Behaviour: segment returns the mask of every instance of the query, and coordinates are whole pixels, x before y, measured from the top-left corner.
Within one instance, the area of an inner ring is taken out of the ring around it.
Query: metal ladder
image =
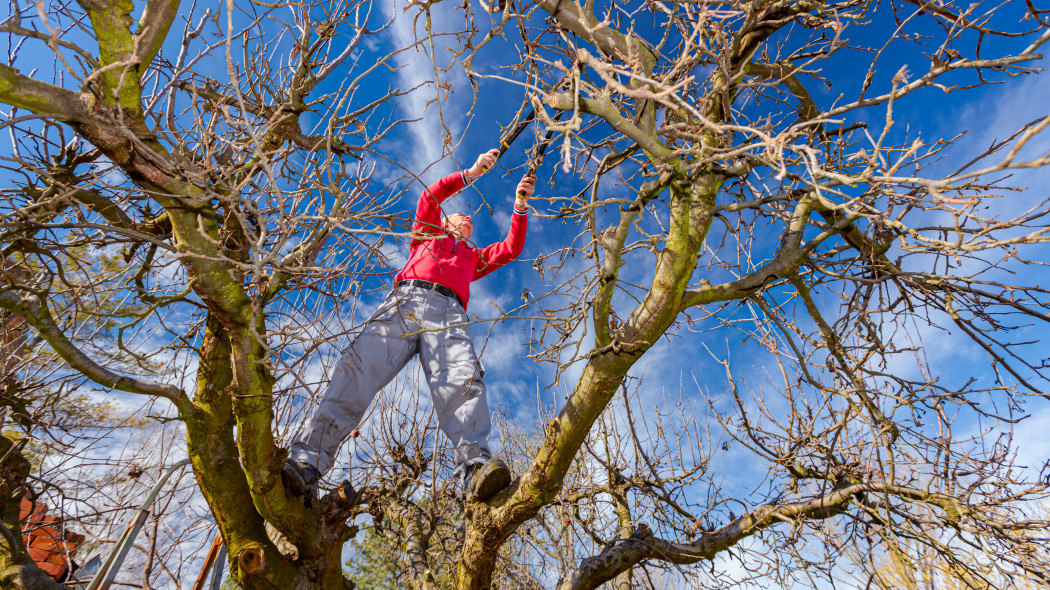
[[[141,505],[136,515],[118,540],[116,545],[87,585],[85,580],[77,580],[76,572],[73,574],[77,590],[109,590],[136,537],[147,519],[150,508],[164,486],[174,473],[192,462],[188,458],[178,462],[166,471],[153,487]],[[221,537],[217,532],[193,590],[205,590],[208,571],[213,570],[212,581],[206,590],[219,590],[221,584],[226,548],[222,542]],[[79,571],[90,573],[92,563],[98,560],[97,556]]]

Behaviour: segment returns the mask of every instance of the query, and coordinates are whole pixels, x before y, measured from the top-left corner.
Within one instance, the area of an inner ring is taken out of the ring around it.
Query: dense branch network
[[[85,382],[173,404],[158,420],[178,422],[212,521],[228,547],[235,578],[247,588],[344,588],[341,546],[359,533],[357,515],[372,515],[369,543],[405,549],[401,578],[421,588],[551,585],[555,571],[563,588],[649,585],[675,568],[738,553],[759,561],[770,584],[841,575],[843,547],[869,548],[872,555],[929,551],[966,579],[1046,581],[1045,520],[1028,508],[1046,500],[1045,469],[1014,464],[1010,426],[1021,421],[1050,378],[1030,331],[1048,321],[1048,294],[1031,272],[1042,264],[1032,248],[1050,241],[1050,202],[1010,176],[1048,165],[1046,113],[974,151],[958,136],[923,137],[911,127],[921,101],[940,101],[1037,72],[1050,28],[1034,4],[956,6],[952,3],[785,0],[762,2],[504,2],[486,16],[469,3],[416,2],[389,15],[367,2],[227,3],[215,11],[169,0],[136,3],[83,1],[46,8],[15,2],[0,31],[12,43],[0,71],[0,95],[13,145],[4,155],[0,208],[0,300],[6,345],[21,352],[2,368],[23,393],[38,370],[41,390]],[[566,228],[535,260],[535,288],[513,312],[529,323],[524,357],[540,362],[564,396],[542,412],[539,427],[504,422],[504,448],[520,479],[486,504],[458,497],[444,474],[432,417],[423,408],[379,402],[374,437],[355,443],[356,495],[341,481],[309,505],[283,490],[281,438],[319,387],[317,352],[357,329],[354,313],[384,281],[393,240],[408,233],[397,202],[418,171],[399,169],[398,135],[413,125],[404,105],[421,96],[442,135],[441,156],[452,154],[444,73],[463,66],[476,104],[487,104],[486,84],[509,81],[525,89],[515,122],[528,107],[553,144],[559,180],[581,189],[550,191],[542,222]],[[671,341],[712,353],[714,367],[675,392],[654,391],[651,377]],[[985,361],[957,381],[938,376],[931,345],[942,333],[974,343]],[[408,88],[389,82],[408,55],[430,59],[434,84]],[[461,32],[440,33],[433,15],[443,9],[465,18]],[[759,466],[729,484],[725,457]],[[521,59],[488,67],[493,51],[515,46]],[[729,335],[756,359],[755,370],[741,368]],[[48,52],[53,68],[36,68],[29,47]],[[400,18],[413,20],[414,40],[392,29]],[[694,566],[713,585],[731,582]],[[25,476],[0,490],[26,490]],[[43,421],[23,420],[28,434]]]

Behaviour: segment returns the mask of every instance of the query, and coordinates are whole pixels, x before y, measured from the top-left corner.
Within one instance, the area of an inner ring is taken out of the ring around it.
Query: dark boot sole
[[[486,501],[510,485],[511,481],[511,474],[509,469],[505,466],[497,464],[485,464],[475,475],[475,484],[472,492],[478,501]]]
[[[287,495],[297,497],[309,501],[315,497],[317,492],[317,486],[315,481],[313,484],[307,482],[300,468],[294,465],[286,464],[282,470],[280,476]]]

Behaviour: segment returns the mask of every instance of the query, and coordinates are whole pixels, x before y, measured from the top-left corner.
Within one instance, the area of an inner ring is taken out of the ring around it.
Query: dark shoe
[[[302,498],[308,501],[317,498],[319,473],[315,467],[304,462],[288,460],[282,469],[281,476],[282,482],[287,494]]]
[[[505,462],[497,458],[490,458],[483,464],[474,464],[467,466],[464,488],[469,500],[471,496],[478,501],[486,501],[510,485],[512,479],[510,471]]]

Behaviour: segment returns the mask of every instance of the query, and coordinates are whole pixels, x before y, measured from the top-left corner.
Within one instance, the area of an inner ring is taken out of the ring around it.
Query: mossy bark
[[[139,54],[131,31],[133,3],[128,0],[113,2],[81,0],[99,44],[99,70],[94,91],[76,92],[32,80],[10,67],[0,66],[0,101],[67,122],[162,207],[171,230],[171,242],[192,281],[192,290],[208,310],[201,349],[197,393],[193,400],[181,393],[170,396],[186,426],[188,447],[196,478],[228,548],[233,576],[245,589],[336,589],[346,587],[342,574],[341,545],[349,535],[346,507],[334,501],[309,511],[301,501],[287,499],[278,477],[286,455],[275,444],[272,431],[274,380],[268,368],[265,316],[248,291],[236,262],[244,262],[249,251],[235,217],[219,213],[213,201],[214,194],[225,194],[223,186],[202,187],[195,163],[170,153],[149,128],[142,114],[140,70],[153,59],[180,3],[175,0],[149,2],[149,10],[158,11],[138,29]],[[297,563],[282,556],[265,533],[264,522],[271,521],[301,549]],[[231,236],[240,248],[229,250]],[[128,224],[128,220],[113,219],[115,225]]]
[[[555,499],[574,459],[595,422],[620,388],[629,370],[673,324],[695,267],[696,259],[710,226],[710,213],[725,177],[710,173],[689,184],[675,182],[670,184],[671,204],[671,225],[665,248],[658,253],[655,275],[646,295],[621,328],[609,337],[610,344],[595,352],[585,367],[569,398],[556,417],[548,423],[543,444],[517,487],[496,497],[494,506],[478,505],[472,513],[457,574],[457,588],[461,590],[479,590],[489,587],[499,548],[518,527]]]
[[[282,565],[283,558],[269,540],[264,527],[264,520],[255,507],[234,436],[233,397],[235,393],[234,373],[231,367],[232,349],[228,330],[213,317],[207,320],[201,350],[197,390],[193,414],[186,418],[188,447],[198,484],[214,516],[223,539],[227,545],[231,573],[244,588],[293,588],[296,568]],[[251,572],[241,570],[240,564],[245,555],[262,555],[261,562],[267,566]]]

